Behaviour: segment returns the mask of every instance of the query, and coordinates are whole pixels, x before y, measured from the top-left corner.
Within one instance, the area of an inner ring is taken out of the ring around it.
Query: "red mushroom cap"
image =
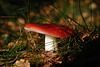
[[[33,24],[32,23],[25,25],[24,28],[25,29],[29,31],[32,31],[44,34],[50,35],[56,37],[63,38],[67,38],[71,33],[73,36],[73,33],[71,29],[66,26],[54,24]]]

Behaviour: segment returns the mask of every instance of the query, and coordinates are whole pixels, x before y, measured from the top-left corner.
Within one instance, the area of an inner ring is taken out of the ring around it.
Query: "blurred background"
[[[43,36],[40,34],[35,33],[31,32],[33,39],[34,37],[34,42],[32,39],[27,33],[24,29],[25,24],[31,23],[46,24],[50,24],[50,23],[63,25],[67,26],[73,30],[74,32],[78,34],[76,38],[73,39],[77,40],[74,42],[74,44],[78,45],[73,47],[71,45],[72,49],[68,48],[68,49],[63,50],[62,48],[62,51],[64,51],[61,55],[63,54],[64,55],[66,54],[66,51],[67,50],[68,50],[74,54],[75,54],[74,50],[77,52],[76,48],[77,49],[79,50],[77,51],[81,51],[80,47],[81,45],[79,44],[87,44],[91,42],[95,39],[99,39],[100,37],[100,31],[99,33],[100,27],[100,0],[0,0],[0,50],[4,49],[8,49],[7,51],[11,49],[12,53],[14,53],[14,51],[20,52],[25,50],[29,50],[34,48],[32,44],[35,42],[37,45],[37,46],[41,47],[41,45],[43,46],[44,40],[44,36]],[[5,53],[4,52],[5,57],[8,57],[10,55],[14,55],[10,53]],[[14,47],[15,44],[20,45],[22,45],[20,46],[15,49]],[[62,47],[61,45],[66,43],[65,42],[64,40],[63,42],[61,42],[60,47]],[[43,50],[43,48],[41,50],[39,49],[31,52],[35,52]],[[71,61],[74,59],[72,58],[67,61],[66,62]],[[83,35],[78,37],[79,34],[80,36],[80,31],[82,34]],[[71,38],[67,39],[70,43]],[[0,51],[0,54],[3,54],[2,51]],[[41,59],[39,58],[37,58],[33,60]],[[97,42],[99,40],[95,41],[92,43]],[[68,57],[72,55],[70,53],[70,55]],[[75,42],[78,41],[77,43]],[[1,56],[4,57],[3,55]],[[36,63],[35,61],[33,62]],[[66,46],[68,47],[68,45]],[[21,49],[19,48],[21,47]],[[13,47],[14,49],[12,49]],[[5,55],[7,54],[7,56]],[[63,61],[65,62],[65,60]],[[80,38],[82,39],[79,39]]]
[[[13,38],[15,39],[19,37],[18,30],[19,32],[19,24],[22,24],[23,26],[28,23],[52,23],[65,25],[66,24],[66,20],[68,21],[67,17],[63,17],[65,16],[61,15],[60,11],[61,11],[65,14],[74,19],[78,22],[82,23],[83,22],[80,14],[79,5],[79,0],[0,0],[0,11],[1,9],[0,14],[0,39],[5,41],[5,43],[7,43],[13,40]],[[99,0],[80,0],[81,4],[81,9],[83,17],[85,18],[88,23],[90,23],[91,21],[100,22],[98,21],[99,19],[100,6],[99,3],[100,3]],[[10,38],[9,40],[7,39]]]

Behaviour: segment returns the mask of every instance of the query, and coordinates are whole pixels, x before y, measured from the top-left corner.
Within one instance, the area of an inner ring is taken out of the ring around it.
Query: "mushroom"
[[[66,26],[55,24],[35,24],[29,23],[31,24],[26,24],[24,27],[25,30],[29,31],[33,31],[38,33],[45,34],[45,51],[51,51],[51,52],[59,50],[57,48],[56,37],[61,38],[67,38],[71,33],[73,36],[73,33],[71,29]]]

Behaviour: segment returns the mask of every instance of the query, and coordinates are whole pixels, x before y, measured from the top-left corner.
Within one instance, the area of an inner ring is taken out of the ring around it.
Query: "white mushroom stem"
[[[57,51],[57,47],[56,38],[52,36],[48,35],[45,35],[45,51],[49,51],[54,52],[52,51]]]

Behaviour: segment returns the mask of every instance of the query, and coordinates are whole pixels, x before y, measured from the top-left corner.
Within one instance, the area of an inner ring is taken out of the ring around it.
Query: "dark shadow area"
[[[99,64],[100,58],[100,38],[98,39],[96,39],[90,42],[86,43],[86,44],[82,50],[82,51],[78,53],[76,54],[78,55],[74,56],[74,60],[69,62],[68,61],[68,57],[66,57],[70,55],[71,54],[66,54],[64,57],[63,63],[61,67],[66,67],[64,66],[69,67],[85,67],[96,66],[94,67],[100,66]]]
[[[41,7],[53,4],[56,0],[0,0],[0,10],[2,10],[0,13],[1,17],[3,15],[8,15],[12,16],[10,15],[17,16],[15,15],[20,16],[21,13],[19,12],[22,12],[27,13],[27,9],[28,11],[33,10],[36,12],[39,12],[39,10]]]

